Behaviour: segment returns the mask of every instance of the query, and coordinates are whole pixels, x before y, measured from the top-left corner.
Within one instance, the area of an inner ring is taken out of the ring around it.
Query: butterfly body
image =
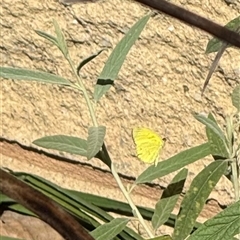
[[[158,134],[151,130],[147,128],[134,128],[133,131],[133,138],[136,145],[137,155],[140,160],[146,163],[152,164],[151,163],[155,162],[155,166],[157,164],[160,152],[163,147],[164,143],[164,141]]]

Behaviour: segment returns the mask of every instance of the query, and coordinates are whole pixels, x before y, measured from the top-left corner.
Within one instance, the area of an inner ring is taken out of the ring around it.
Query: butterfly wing
[[[151,130],[147,128],[134,128],[133,131],[133,138],[136,145],[137,155],[140,160],[147,163],[152,163],[157,161],[160,151],[162,148],[164,143],[160,136]]]

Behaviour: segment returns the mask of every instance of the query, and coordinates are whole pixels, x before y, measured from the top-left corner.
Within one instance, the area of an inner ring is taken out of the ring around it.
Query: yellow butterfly
[[[147,128],[134,128],[133,131],[133,138],[136,146],[137,154],[138,158],[142,161],[146,163],[152,163],[154,162],[156,167],[158,161],[160,152],[164,145],[166,139],[162,139],[158,134],[151,130]]]

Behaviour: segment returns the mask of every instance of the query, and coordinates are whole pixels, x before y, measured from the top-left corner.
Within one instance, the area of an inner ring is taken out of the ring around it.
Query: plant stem
[[[111,169],[112,173],[117,183],[123,194],[130,206],[132,210],[134,216],[136,216],[141,224],[142,225],[149,236],[150,238],[154,238],[154,234],[152,232],[148,227],[145,222],[141,214],[133,202],[130,195],[128,193],[123,185],[119,176],[116,171],[113,163],[112,162]]]
[[[101,154],[101,160],[108,165],[119,187],[127,201],[131,208],[134,215],[136,215],[142,225],[149,236],[149,237],[153,238],[154,236],[152,232],[146,224],[141,214],[133,202],[130,196],[126,190],[118,174],[106,148],[105,143],[103,143],[102,150],[103,150],[103,154]],[[79,87],[78,89],[82,91],[88,107],[92,121],[94,126],[97,127],[98,125],[94,110],[86,89],[82,81],[76,71],[73,63],[70,57],[68,55],[67,59],[71,67],[71,68],[75,75],[77,79]]]
[[[86,89],[82,81],[78,75],[73,63],[70,57],[69,58],[69,55],[67,59],[77,79],[79,85],[86,101],[90,114],[90,116],[92,120],[94,126],[97,127],[98,125],[94,110],[89,97]]]
[[[239,179],[238,163],[239,159],[238,154],[239,156],[239,150],[237,144],[238,146],[237,139],[238,137],[235,138],[234,136],[235,132],[235,128],[236,126],[236,130],[239,128],[238,123],[235,127],[234,121],[234,115],[232,115],[226,117],[226,130],[227,134],[228,146],[229,156],[231,164],[231,169],[232,171],[231,180],[234,188],[235,198],[236,203],[240,198]]]
[[[240,198],[239,193],[240,190],[239,187],[238,175],[237,166],[237,159],[234,159],[231,164],[232,172],[232,179],[235,195],[235,199],[236,203]]]
[[[111,161],[111,171],[118,185],[127,201],[131,208],[133,213],[133,215],[137,217],[139,221],[142,225],[149,236],[149,237],[153,238],[155,236],[146,224],[141,214],[133,202],[130,195],[125,188],[116,170],[114,165],[110,159],[110,157],[106,148],[105,143],[103,146],[103,150],[105,154],[105,157]]]

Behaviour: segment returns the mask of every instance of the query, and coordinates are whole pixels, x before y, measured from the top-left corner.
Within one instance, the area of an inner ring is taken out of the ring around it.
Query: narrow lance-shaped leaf
[[[222,175],[223,175],[227,168],[227,161],[215,161],[210,164],[205,168],[196,176],[192,182],[190,187],[182,201],[179,214],[176,221],[173,236],[173,240],[183,240],[189,235],[193,228],[196,220],[198,216],[202,210],[207,199],[209,195],[219,180]]]
[[[21,238],[22,239],[13,237],[4,236],[0,235],[0,239],[3,240],[25,240]]]
[[[207,126],[206,127],[206,132],[210,146],[210,147],[212,151],[212,155],[216,155],[216,156],[224,158],[228,158],[230,157],[228,151],[227,144],[220,136],[219,138],[219,134],[216,134],[212,129]],[[215,123],[217,126],[217,123],[213,115],[211,114],[209,114],[208,119],[209,119]]]
[[[88,132],[87,147],[87,159],[89,160],[95,156],[99,151],[101,148],[103,144],[106,131],[106,127],[104,126],[100,126],[98,127],[90,127]]]
[[[219,51],[222,46],[223,42],[220,40],[216,38],[212,38],[208,43],[205,53],[208,54],[210,53]],[[229,23],[225,25],[225,27],[231,30],[236,31],[238,28],[239,30],[240,24],[240,16],[237,17],[229,22]],[[232,45],[227,45],[230,46]]]
[[[98,228],[91,232],[91,234],[94,238],[96,240],[111,240],[121,232],[126,226],[129,220],[124,218],[117,218],[108,223],[106,223],[98,227]]]
[[[61,135],[56,135],[52,136],[47,136],[33,141],[33,144],[48,149],[59,150],[57,151],[66,152],[71,154],[75,154],[83,156],[87,156],[87,141],[83,139],[76,137]]]
[[[206,239],[211,240],[236,239],[238,238],[234,238],[235,235],[240,234],[240,229],[239,225],[240,221],[240,200],[235,203],[229,206],[221,212],[214,217],[210,219],[200,226],[188,239],[189,240],[193,240]]]
[[[153,165],[148,168],[136,179],[135,184],[136,185],[137,184],[154,181],[153,180],[164,176],[175,171],[180,169],[185,166],[196,161],[205,157],[211,154],[211,150],[209,146],[209,143],[205,143],[203,144],[189,149],[181,152],[170,158],[166,160],[159,162],[156,167]]]
[[[36,33],[40,36],[44,38],[50,42],[52,43],[59,48],[58,42],[56,37],[53,36],[49,34],[39,30],[35,30]]]
[[[173,179],[166,189],[164,190],[160,200],[157,202],[152,220],[152,225],[155,231],[163,224],[167,221],[173,210],[176,204],[180,194],[182,193],[188,170],[186,169],[182,169]]]
[[[81,61],[77,68],[77,72],[79,76],[79,73],[83,66],[84,66],[89,62],[98,56],[101,52],[105,50],[106,49],[102,49],[100,50],[96,53],[92,55]]]
[[[7,203],[5,204],[11,203],[16,201],[12,199],[5,195],[0,192],[0,204],[4,204]]]
[[[204,124],[205,126],[209,128],[216,134],[225,142],[226,142],[226,137],[225,137],[223,132],[217,124],[217,123],[201,114],[193,114],[196,119],[200,122]]]
[[[36,213],[35,215],[34,213],[23,206],[19,204],[10,204],[12,205],[8,205],[8,209],[19,213],[23,215],[25,215],[37,217]],[[0,239],[2,240],[1,237]]]
[[[126,56],[133,45],[138,38],[140,34],[145,26],[151,15],[146,15],[148,16],[145,16],[136,23],[134,25],[122,39],[115,48],[112,52],[107,61],[99,77],[98,78],[97,83],[94,90],[94,99],[97,101],[109,90],[114,81],[117,77],[119,72],[126,57]]]
[[[207,76],[203,86],[202,92],[202,96],[210,80],[213,73],[217,67],[221,57],[228,46],[228,44],[224,42],[220,48],[216,56],[215,57],[214,61],[212,63]]]
[[[68,57],[68,50],[66,42],[63,34],[57,22],[54,20],[53,22],[55,30],[56,36],[57,36],[58,46],[61,51],[66,58]]]
[[[163,236],[159,236],[152,238],[148,238],[148,240],[172,240],[171,236],[169,235],[165,235]]]
[[[240,112],[240,85],[239,85],[235,87],[232,94],[232,103],[234,107],[236,107],[238,112]]]
[[[218,63],[223,54],[227,47],[231,46],[231,45],[225,42],[220,41],[219,39],[214,38],[210,40],[207,46],[206,53],[217,52],[218,52],[215,58],[210,67],[209,72],[203,86],[202,92],[202,96],[207,86],[214,71],[218,65]],[[240,16],[239,16],[228,23],[225,27],[226,27],[239,33],[240,31]]]
[[[62,77],[56,75],[41,71],[37,71],[33,70],[18,68],[4,67],[0,67],[0,77],[2,77],[8,79],[22,80],[35,81],[44,83],[48,83],[62,85],[70,86],[71,84],[69,81]]]

